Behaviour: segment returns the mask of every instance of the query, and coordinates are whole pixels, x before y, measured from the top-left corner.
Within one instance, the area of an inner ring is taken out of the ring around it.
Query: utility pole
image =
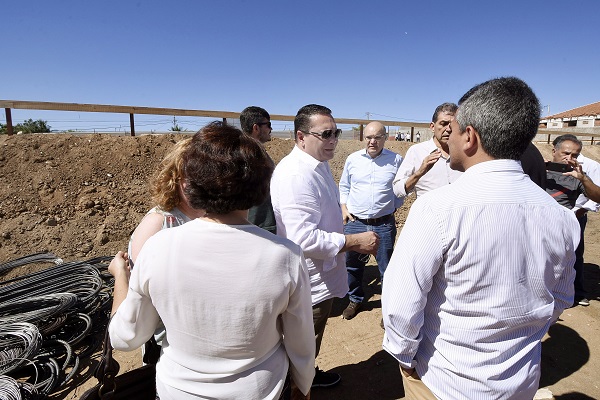
[[[370,112],[366,112],[367,121],[368,120],[370,120],[370,117],[371,113]]]
[[[546,115],[550,115],[550,105],[546,105],[542,107],[545,108],[547,111]]]

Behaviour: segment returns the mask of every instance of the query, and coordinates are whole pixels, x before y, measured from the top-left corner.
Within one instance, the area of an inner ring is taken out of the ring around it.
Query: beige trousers
[[[408,378],[402,370],[400,371],[402,378],[405,394],[405,398],[408,400],[438,400],[429,389],[421,380],[415,369]]]
[[[315,357],[317,357],[319,353],[324,332],[326,324],[332,308],[333,302],[333,298],[331,298],[313,306],[313,320],[315,335],[316,349],[315,353]]]

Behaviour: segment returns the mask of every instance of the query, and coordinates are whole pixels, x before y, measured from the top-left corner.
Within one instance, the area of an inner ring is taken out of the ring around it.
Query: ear
[[[434,131],[435,124],[432,122],[430,122],[430,129],[433,133]]]
[[[296,133],[296,142],[299,143],[303,144],[304,142],[304,133],[302,131],[298,130]]]
[[[467,126],[463,135],[464,139],[463,146],[465,153],[472,154],[476,153],[480,146],[480,138],[479,134],[475,128],[469,125]]]
[[[254,138],[258,138],[258,136],[260,133],[260,126],[256,124],[253,124],[252,129],[251,136]]]

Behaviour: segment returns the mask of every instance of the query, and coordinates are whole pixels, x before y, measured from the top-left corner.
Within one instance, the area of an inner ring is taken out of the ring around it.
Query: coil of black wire
[[[0,275],[14,269],[34,263],[45,263],[49,265],[40,270],[0,282],[0,399],[42,399],[55,392],[67,390],[77,376],[79,381],[87,379],[93,371],[86,371],[84,376],[80,375],[80,363],[100,350],[103,333],[107,324],[112,300],[113,279],[107,272],[107,264],[113,257],[99,257],[83,261],[65,262],[51,253],[37,253],[0,264]]]

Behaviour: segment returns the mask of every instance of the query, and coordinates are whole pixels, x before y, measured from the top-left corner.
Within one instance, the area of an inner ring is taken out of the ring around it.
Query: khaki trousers
[[[314,326],[316,347],[315,352],[315,357],[318,356],[327,320],[330,314],[332,308],[333,302],[333,298],[331,298],[313,306],[313,322]]]
[[[423,384],[415,369],[410,376],[406,377],[402,370],[400,371],[402,378],[405,394],[405,398],[408,400],[438,400],[424,383]]]

